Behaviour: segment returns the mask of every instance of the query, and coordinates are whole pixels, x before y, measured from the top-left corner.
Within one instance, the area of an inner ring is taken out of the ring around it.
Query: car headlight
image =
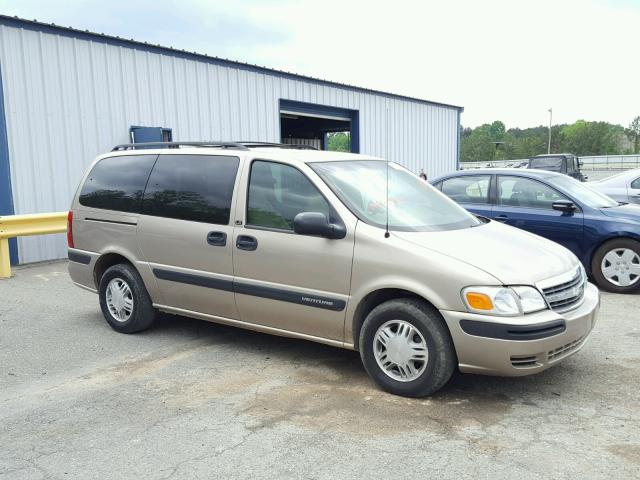
[[[547,305],[544,299],[538,290],[530,286],[498,287],[479,286],[475,287],[467,287],[462,292],[462,297],[469,311],[475,313],[480,313],[503,316],[510,316],[533,312],[546,309]]]

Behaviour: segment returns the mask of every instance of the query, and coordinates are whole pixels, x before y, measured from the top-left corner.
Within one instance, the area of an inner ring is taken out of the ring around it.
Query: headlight
[[[538,311],[548,308],[546,303],[539,291],[532,287],[525,286],[509,287],[467,287],[462,292],[463,299],[467,307],[470,312],[506,316],[511,316]]]

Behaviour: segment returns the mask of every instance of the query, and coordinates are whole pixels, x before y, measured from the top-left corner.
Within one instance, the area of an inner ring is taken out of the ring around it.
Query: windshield
[[[534,158],[530,159],[529,164],[530,168],[547,170],[551,171],[560,172],[562,171],[562,167],[563,157],[545,157],[543,158]]]
[[[317,173],[351,211],[360,219],[369,224],[384,228],[387,218],[387,204],[386,185],[388,172],[388,181],[389,229],[400,231],[436,231],[466,228],[482,224],[479,220],[460,206],[432,187],[427,183],[399,165],[391,162],[387,162],[378,160],[360,160],[356,161],[321,162],[308,164]]]
[[[565,191],[570,196],[579,202],[593,208],[606,208],[618,206],[618,202],[603,194],[594,190],[586,185],[571,177],[558,175],[548,179],[551,183],[556,185]]]

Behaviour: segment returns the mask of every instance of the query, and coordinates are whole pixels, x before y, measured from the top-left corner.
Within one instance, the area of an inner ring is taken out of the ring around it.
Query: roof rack
[[[222,142],[215,141],[211,142],[151,142],[133,143],[116,145],[111,151],[118,151],[142,149],[155,147],[160,148],[164,147],[171,148],[178,148],[182,146],[201,147],[215,147],[229,149],[248,150],[248,147],[240,143],[232,142]]]
[[[114,146],[112,151],[120,151],[153,148],[178,148],[182,146],[195,147],[213,147],[227,149],[248,150],[249,148],[266,147],[289,149],[312,150],[318,149],[310,145],[277,143],[253,141],[227,142],[211,141],[209,142],[149,142],[122,144]]]
[[[249,141],[240,141],[236,142],[248,148],[257,147],[268,147],[288,149],[298,149],[317,150],[317,148],[310,145],[298,144],[273,143],[271,142]]]

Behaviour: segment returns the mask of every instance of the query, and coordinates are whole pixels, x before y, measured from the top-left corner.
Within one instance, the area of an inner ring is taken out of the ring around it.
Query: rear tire
[[[624,238],[607,241],[596,252],[592,260],[591,270],[596,284],[601,288],[610,292],[623,294],[635,292],[640,289],[640,242],[632,239]]]
[[[391,300],[378,305],[367,316],[360,332],[359,347],[362,361],[367,372],[382,389],[393,394],[411,397],[422,397],[434,393],[446,384],[454,371],[457,362],[453,343],[443,319],[437,310],[425,302],[416,299],[405,298]]]
[[[100,280],[99,291],[99,298],[101,309],[106,320],[113,329],[121,333],[135,333],[147,329],[155,322],[157,315],[145,286],[138,272],[130,264],[117,264],[107,269]]]

